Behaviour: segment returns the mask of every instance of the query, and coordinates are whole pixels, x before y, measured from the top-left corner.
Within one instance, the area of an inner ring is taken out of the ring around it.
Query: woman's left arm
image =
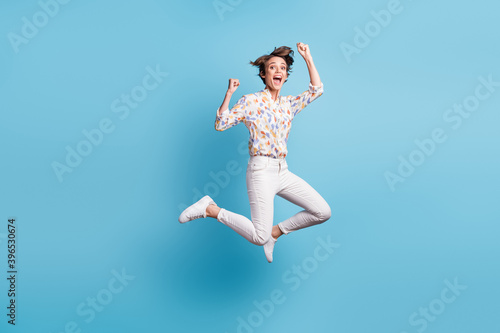
[[[310,103],[323,94],[323,85],[321,81],[318,73],[313,62],[308,45],[301,43],[297,43],[297,48],[299,52],[303,57],[306,62],[309,71],[310,79],[309,89],[305,91],[301,94],[290,99],[291,111],[294,117],[304,108]]]
[[[307,65],[310,77],[310,81],[313,86],[320,86],[321,82],[319,74],[314,64],[310,51],[308,44],[300,43],[301,42],[297,43],[297,49],[299,53],[304,59]]]

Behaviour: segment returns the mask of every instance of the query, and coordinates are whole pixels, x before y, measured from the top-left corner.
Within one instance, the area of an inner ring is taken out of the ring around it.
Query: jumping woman
[[[298,96],[281,96],[280,92],[290,73],[293,62],[293,51],[290,47],[284,46],[277,48],[269,55],[263,55],[250,64],[259,68],[259,75],[265,85],[264,89],[252,94],[243,95],[229,111],[230,99],[240,84],[238,79],[229,79],[229,86],[222,104],[217,110],[215,125],[216,131],[223,131],[243,121],[251,134],[248,145],[250,157],[246,172],[246,182],[251,211],[251,220],[244,216],[221,208],[207,195],[183,211],[179,217],[179,222],[183,223],[199,218],[211,217],[231,228],[250,242],[263,247],[268,262],[272,262],[275,243],[279,237],[290,232],[325,222],[332,216],[330,206],[316,190],[301,178],[289,171],[285,158],[287,154],[287,142],[292,120],[303,108],[323,94],[323,84],[315,67],[308,44],[297,43],[297,49],[306,62],[310,78],[309,89]],[[275,194],[305,209],[273,226],[273,208]]]

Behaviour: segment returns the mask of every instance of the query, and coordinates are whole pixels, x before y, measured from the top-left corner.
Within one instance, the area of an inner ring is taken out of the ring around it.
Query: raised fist
[[[229,83],[228,92],[232,94],[237,90],[237,88],[240,84],[238,79],[229,79]]]
[[[304,59],[307,59],[311,57],[310,49],[309,48],[308,44],[300,43],[301,42],[297,43],[297,49],[299,53],[300,54],[301,54]]]

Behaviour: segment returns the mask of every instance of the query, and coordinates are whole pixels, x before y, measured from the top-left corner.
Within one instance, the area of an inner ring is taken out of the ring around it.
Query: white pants
[[[218,221],[228,226],[252,243],[258,245],[263,245],[268,241],[272,231],[274,210],[274,199],[277,195],[303,208],[303,210],[277,225],[284,234],[324,222],[331,217],[331,210],[328,204],[317,191],[301,178],[289,171],[285,158],[278,159],[264,156],[251,156],[247,167],[246,176],[247,189],[251,210],[251,220],[244,216],[221,208],[217,217]]]

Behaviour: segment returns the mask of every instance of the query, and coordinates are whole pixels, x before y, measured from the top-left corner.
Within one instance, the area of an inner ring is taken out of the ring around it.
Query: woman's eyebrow
[[[268,64],[270,65],[275,63],[277,62],[272,62],[270,63]],[[283,61],[281,64],[286,65]]]

